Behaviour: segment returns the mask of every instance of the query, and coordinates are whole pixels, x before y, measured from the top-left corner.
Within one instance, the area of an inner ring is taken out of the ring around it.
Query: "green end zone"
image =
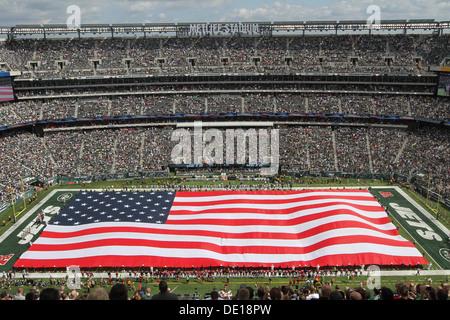
[[[449,230],[433,217],[421,206],[398,187],[372,187],[371,192],[387,210],[394,224],[400,227],[400,234],[415,244],[419,251],[423,253],[426,259],[433,264],[433,268],[450,270],[450,255]],[[35,241],[44,228],[46,223],[36,223],[37,216],[43,210],[47,222],[63,208],[80,191],[76,189],[55,189],[31,209],[0,237],[0,272],[11,270],[20,255],[28,249],[30,241]]]
[[[11,270],[17,260],[29,247],[31,242],[35,241],[45,227],[45,222],[50,221],[52,217],[60,212],[65,205],[69,203],[72,198],[78,193],[78,190],[60,190],[56,189],[52,191],[36,205],[31,209],[0,237],[0,272]],[[44,221],[39,223],[37,222],[37,218],[42,210],[44,214]]]
[[[450,245],[449,238],[450,234],[449,230],[431,215],[399,187],[372,187],[371,192],[387,210],[390,218],[394,224],[401,227],[407,234],[400,233],[406,238],[414,243],[427,260],[440,269],[450,269]]]

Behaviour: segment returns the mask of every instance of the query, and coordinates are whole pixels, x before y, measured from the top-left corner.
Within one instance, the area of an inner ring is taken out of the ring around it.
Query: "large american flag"
[[[13,88],[10,84],[9,86],[0,86],[0,102],[14,100],[14,95]]]
[[[51,220],[40,236],[16,263],[16,267],[64,267],[74,265],[82,267],[145,266],[163,267],[238,266],[268,267],[272,265],[286,267],[296,266],[355,265],[422,264],[428,263],[413,244],[403,238],[391,222],[385,211],[367,190],[342,189],[338,190],[269,191],[137,192],[79,192],[65,208]]]

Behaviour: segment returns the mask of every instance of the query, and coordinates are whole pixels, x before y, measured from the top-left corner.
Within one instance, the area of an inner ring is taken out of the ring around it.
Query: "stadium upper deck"
[[[380,25],[369,27],[365,21],[347,21],[248,23],[207,23],[84,25],[77,29],[68,28],[64,25],[43,25],[6,27],[0,28],[0,34],[6,35],[8,40],[0,45],[0,68],[5,71],[17,71],[22,78],[70,77],[100,75],[171,74],[202,73],[246,73],[250,72],[277,73],[305,72],[314,73],[393,73],[416,74],[429,71],[431,67],[450,64],[448,49],[449,36],[443,32],[450,28],[449,22],[436,22],[432,20],[384,20]],[[410,33],[418,31],[423,33]]]
[[[415,19],[401,20],[382,20],[377,24],[362,20],[320,21],[291,21],[259,22],[245,22],[241,23],[235,22],[187,23],[135,23],[113,24],[82,24],[78,26],[70,26],[63,24],[25,25],[18,25],[10,27],[0,27],[0,33],[12,38],[17,36],[38,35],[45,37],[49,35],[75,34],[79,36],[83,34],[109,34],[113,36],[119,34],[138,34],[149,35],[162,34],[170,36],[215,35],[272,35],[276,33],[290,32],[304,34],[317,31],[333,32],[338,35],[338,32],[365,31],[369,33],[381,31],[395,31],[399,30],[405,33],[415,30],[432,30],[440,34],[450,28],[450,21],[436,21],[432,19]]]

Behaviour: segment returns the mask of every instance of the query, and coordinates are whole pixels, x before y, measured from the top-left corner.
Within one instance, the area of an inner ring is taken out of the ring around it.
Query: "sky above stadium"
[[[321,20],[367,20],[371,14],[366,12],[369,5],[377,5],[380,9],[381,19],[406,19],[431,18],[440,21],[447,21],[450,10],[450,1],[446,0],[338,0],[314,0],[294,1],[290,0],[262,1],[249,0],[245,1],[231,0],[159,0],[155,1],[135,0],[0,0],[1,9],[0,16],[0,26],[12,26],[20,24],[35,24],[66,23],[72,12],[67,13],[67,8],[72,5],[77,5],[80,9],[81,24],[98,23],[150,23],[173,22],[232,22],[255,21],[298,21]]]

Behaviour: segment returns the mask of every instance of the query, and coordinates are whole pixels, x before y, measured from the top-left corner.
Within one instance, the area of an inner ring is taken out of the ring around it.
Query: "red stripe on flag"
[[[202,266],[207,267],[230,266],[263,267],[268,268],[274,265],[277,267],[301,267],[313,265],[328,266],[348,267],[350,265],[388,265],[392,264],[397,265],[404,263],[408,265],[426,264],[428,262],[422,258],[408,257],[404,258],[393,255],[384,255],[368,253],[330,255],[323,257],[319,257],[312,261],[299,261],[293,260],[281,264],[271,263],[255,263],[250,261],[245,263],[223,263],[223,261],[215,259],[193,257],[189,258],[150,256],[135,256],[131,255],[127,256],[114,255],[96,256],[84,258],[70,259],[60,259],[48,261],[43,261],[28,259],[21,259],[14,265],[17,267],[34,267],[39,268],[43,266],[50,267],[64,268],[67,266],[78,266],[82,268],[89,267],[98,268],[99,266],[124,267],[133,266],[144,267],[148,270],[150,266],[157,267],[198,267]]]
[[[133,247],[140,246],[158,248],[173,248],[190,249],[194,247],[203,250],[224,254],[244,254],[248,253],[261,254],[292,254],[296,255],[310,253],[325,247],[338,244],[357,243],[366,243],[405,247],[414,247],[411,243],[395,240],[390,240],[377,237],[365,236],[363,240],[358,236],[344,236],[342,237],[330,238],[310,246],[302,247],[255,246],[257,245],[237,246],[219,245],[207,242],[194,241],[192,242],[178,241],[140,240],[137,244],[135,239],[116,238],[83,242],[70,244],[51,245],[39,244],[33,246],[29,251],[54,251],[77,250],[95,247],[110,246],[129,246],[131,250]]]

